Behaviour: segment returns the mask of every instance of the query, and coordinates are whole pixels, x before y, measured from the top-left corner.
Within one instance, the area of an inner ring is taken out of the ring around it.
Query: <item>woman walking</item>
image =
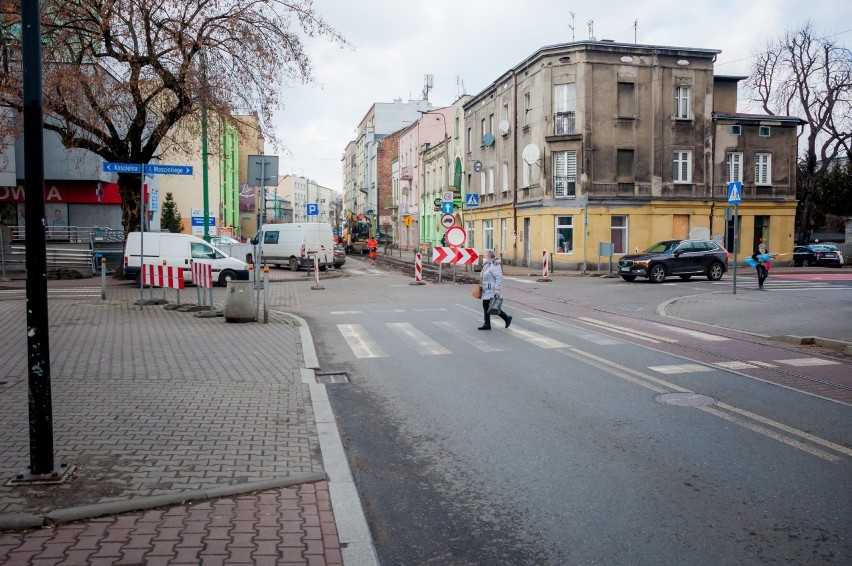
[[[502,295],[503,283],[502,267],[499,258],[497,258],[493,249],[486,249],[481,275],[480,283],[482,290],[481,298],[483,306],[484,322],[482,326],[477,329],[481,330],[491,330],[489,307],[492,299]],[[509,327],[513,318],[501,310],[498,315],[505,323],[505,328]]]

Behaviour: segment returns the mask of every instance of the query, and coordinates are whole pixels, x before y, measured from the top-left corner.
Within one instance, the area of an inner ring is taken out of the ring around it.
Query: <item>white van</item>
[[[332,226],[328,223],[286,223],[284,224],[269,224],[262,227],[263,236],[261,254],[263,263],[280,266],[289,266],[291,270],[295,271],[302,267],[313,268],[314,262],[314,256],[316,252],[320,271],[333,266],[334,260],[334,243]],[[256,234],[251,243],[257,245],[259,238]]]
[[[124,277],[139,282],[141,252],[144,253],[144,263],[183,268],[185,281],[191,281],[190,259],[207,260],[212,266],[213,280],[226,287],[228,280],[249,280],[248,265],[243,261],[229,256],[200,238],[186,234],[162,232],[145,232],[143,237],[140,232],[130,232],[127,237],[124,254]]]

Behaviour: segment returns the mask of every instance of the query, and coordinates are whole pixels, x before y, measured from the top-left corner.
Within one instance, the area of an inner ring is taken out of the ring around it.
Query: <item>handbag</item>
[[[503,299],[501,296],[497,296],[490,300],[488,311],[488,315],[499,315],[502,309]]]
[[[472,294],[473,297],[478,299],[481,298],[482,292],[482,288],[480,284],[477,284],[474,288]]]

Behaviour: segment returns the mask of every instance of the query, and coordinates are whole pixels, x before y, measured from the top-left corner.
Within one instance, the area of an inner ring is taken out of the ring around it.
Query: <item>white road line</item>
[[[758,367],[753,364],[739,361],[731,361],[727,362],[717,362],[712,365],[725,369],[736,370],[745,369],[749,369]]]
[[[414,312],[444,312],[448,309],[441,307],[437,308],[418,308],[414,309]]]
[[[623,343],[622,341],[606,336],[595,334],[584,333],[576,336],[566,328],[566,325],[554,320],[535,317],[537,318],[525,318],[522,320],[550,329],[565,332],[570,334],[574,337],[599,345],[615,345]]]
[[[387,355],[378,344],[369,337],[362,325],[358,324],[339,324],[337,326],[350,348],[357,357],[362,358],[366,358],[387,357]]]
[[[351,311],[330,311],[330,314],[337,315],[358,314],[364,313],[362,312],[364,311],[353,310]]]
[[[776,365],[771,363],[755,360],[748,360],[748,363],[758,366],[768,368],[774,368],[778,366]]]
[[[713,368],[704,365],[696,364],[680,364],[678,365],[656,366],[650,366],[648,369],[658,372],[658,373],[669,374],[694,373],[699,372],[713,371]]]
[[[773,360],[779,363],[798,367],[811,366],[839,365],[839,362],[818,358],[798,358],[800,359],[777,360]]]
[[[704,332],[673,326],[670,326],[659,323],[651,323],[655,326],[668,331],[683,334],[704,341],[729,341],[731,338],[716,335],[708,334]]]
[[[508,277],[504,275],[503,279],[505,280],[509,280],[521,283],[528,284],[533,284],[537,282],[534,280],[528,280],[522,279],[515,277]]]
[[[544,349],[561,348],[569,347],[569,345],[535,332],[521,328],[515,327],[511,327],[506,331],[509,333],[515,335],[531,344]]]
[[[447,321],[439,321],[433,323],[438,327],[479,350],[485,352],[503,351],[501,349],[482,337],[482,333],[472,334],[474,331],[471,324],[471,328],[463,328],[455,323]]]
[[[361,270],[353,269],[347,269],[346,272],[350,274],[359,275],[365,275],[365,272]]]
[[[447,355],[452,353],[450,351],[415,328],[409,323],[386,323],[386,326],[400,333],[408,338],[415,343],[416,351],[422,355]]]
[[[623,334],[642,340],[648,341],[654,343],[662,342],[673,343],[677,343],[678,341],[674,339],[648,333],[633,329],[628,329],[621,327],[602,321],[586,317],[580,317],[579,320],[604,328],[612,332]]]

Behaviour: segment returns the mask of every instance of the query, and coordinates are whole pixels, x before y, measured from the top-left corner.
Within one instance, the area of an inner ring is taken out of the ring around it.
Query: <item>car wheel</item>
[[[689,275],[680,275],[679,277],[683,280],[688,280],[693,276]]]
[[[289,267],[291,271],[298,271],[299,269],[299,265],[298,261],[295,257],[291,257],[289,263]]]
[[[621,275],[622,279],[623,279],[628,282],[632,282],[635,281],[636,277],[635,275]]]
[[[661,264],[657,264],[651,268],[649,276],[649,280],[653,283],[660,283],[664,281],[666,277],[666,271],[665,266]]]
[[[810,263],[808,259],[803,259],[801,263],[801,266],[804,267],[809,267],[810,265]]]
[[[707,274],[707,278],[711,281],[717,281],[721,279],[723,275],[724,271],[724,267],[719,263],[713,263],[709,268]]]
[[[319,269],[319,271],[324,272],[327,270],[327,266],[320,266]]]
[[[235,279],[236,275],[234,271],[230,270],[223,270],[220,274],[218,282],[221,287],[227,287],[227,283]]]

